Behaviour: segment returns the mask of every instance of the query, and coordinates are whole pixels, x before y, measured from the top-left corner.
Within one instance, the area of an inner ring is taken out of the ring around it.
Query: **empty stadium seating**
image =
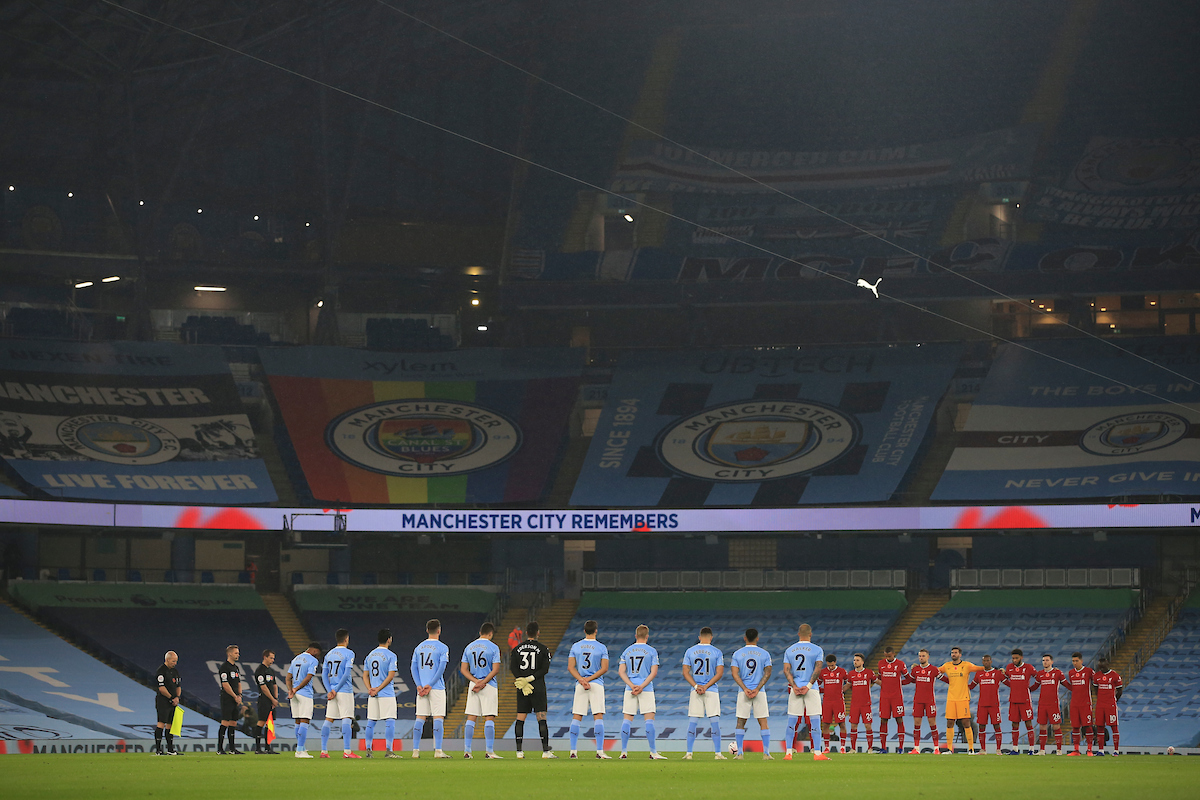
[[[725,728],[732,729],[735,691],[729,667],[733,652],[743,645],[743,632],[750,626],[760,630],[759,642],[774,658],[774,675],[769,686],[773,738],[781,739],[786,721],[781,658],[786,648],[796,640],[796,630],[803,621],[814,627],[813,641],[849,665],[854,652],[869,653],[906,604],[901,592],[882,590],[857,591],[665,593],[615,592],[585,592],[578,611],[557,650],[547,684],[552,732],[570,725],[574,683],[566,669],[571,645],[583,636],[583,623],[590,618],[599,622],[599,639],[610,648],[610,674],[605,681],[608,719],[619,719],[623,686],[617,674],[619,654],[634,641],[633,633],[639,623],[650,626],[650,644],[660,652],[660,671],[655,686],[659,737],[680,738],[686,737],[688,689],[681,672],[681,660],[686,649],[697,642],[697,630],[706,624],[714,629],[714,644],[724,651],[727,672],[720,685]],[[608,724],[608,734],[619,734],[620,722]],[[635,735],[641,731],[639,718]]]
[[[453,337],[442,333],[423,320],[414,318],[367,318],[365,325],[367,347],[371,349],[386,350],[395,350],[415,352],[451,350],[455,347]]]
[[[1133,680],[1129,680],[1120,704],[1122,741],[1145,746],[1200,746],[1200,598],[1194,597],[1182,611],[1174,627],[1142,670]]]
[[[23,338],[66,339],[71,340],[80,338],[79,319],[71,316],[66,311],[40,308],[18,307],[9,310],[4,320],[4,325],[7,335]]]
[[[189,316],[180,328],[180,336],[183,341],[193,344],[242,345],[271,345],[270,335],[259,331],[252,325],[238,323],[236,319],[231,317]]]

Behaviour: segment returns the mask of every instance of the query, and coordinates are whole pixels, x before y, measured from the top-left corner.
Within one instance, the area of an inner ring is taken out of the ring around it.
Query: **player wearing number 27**
[[[337,645],[326,654],[323,669],[323,679],[328,692],[327,697],[326,718],[321,731],[321,758],[328,758],[328,744],[334,720],[340,720],[343,743],[343,758],[352,759],[361,758],[357,754],[352,752],[350,746],[352,723],[354,716],[353,675],[354,653],[348,648],[349,632],[345,629],[338,629],[335,634]]]
[[[621,759],[628,759],[627,747],[631,732],[631,722],[636,714],[643,714],[651,760],[666,760],[656,749],[656,732],[654,721],[656,710],[653,682],[659,667],[659,657],[656,649],[648,644],[649,628],[640,624],[635,631],[635,643],[626,648],[620,657],[618,674],[626,685],[623,703],[622,746]]]
[[[498,689],[496,677],[500,669],[501,655],[499,648],[492,640],[495,632],[494,625],[487,621],[480,627],[479,638],[466,647],[461,658],[460,672],[469,682],[467,695],[464,757],[470,760],[477,716],[485,717],[485,737],[486,759],[501,759],[494,751],[495,721],[498,711]]]
[[[410,670],[416,689],[416,718],[413,731],[413,758],[420,758],[420,745],[426,718],[433,717],[435,758],[450,758],[442,749],[442,742],[446,709],[446,699],[443,673],[449,662],[447,646],[439,640],[441,629],[439,620],[431,618],[426,625],[427,639],[414,649],[410,665]]]

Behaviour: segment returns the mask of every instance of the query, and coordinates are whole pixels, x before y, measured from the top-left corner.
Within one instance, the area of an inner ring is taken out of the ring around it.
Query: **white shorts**
[[[714,688],[710,688],[703,694],[697,694],[694,689],[689,693],[688,717],[715,717],[720,715],[720,705],[718,691]]]
[[[395,696],[390,697],[368,697],[367,702],[367,720],[378,721],[397,718],[397,702]]]
[[[589,688],[585,689],[576,682],[572,711],[572,714],[585,715],[589,713],[589,706],[591,715],[601,715],[605,713],[605,701],[604,686],[593,683],[589,684]]]
[[[355,715],[354,696],[352,692],[339,692],[335,694],[334,699],[327,702],[326,713],[325,719],[330,720],[353,719]]]
[[[295,695],[290,702],[291,714],[294,719],[312,719],[314,702],[312,697],[300,695]]]
[[[466,708],[466,716],[498,716],[498,687],[487,685],[478,692],[473,692],[468,684],[466,691],[467,695]]]
[[[432,717],[444,717],[446,713],[446,697],[445,690],[431,689],[428,695],[416,698],[416,718]]]
[[[766,693],[760,691],[752,700],[747,699],[745,692],[739,690],[736,703],[736,718],[741,719],[761,719],[769,716]]]
[[[822,711],[820,690],[813,686],[805,695],[799,696],[789,690],[787,714],[797,716],[819,716]]]
[[[654,692],[643,692],[637,695],[633,695],[627,687],[624,692],[623,707],[623,713],[629,715],[656,713],[656,706]]]

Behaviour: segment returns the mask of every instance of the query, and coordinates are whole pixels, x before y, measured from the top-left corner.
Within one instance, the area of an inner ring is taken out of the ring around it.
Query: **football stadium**
[[[1166,0],[1047,0],[1037,4],[796,0],[557,3],[406,0],[16,0],[0,5],[0,788],[3,798],[255,795],[342,792],[540,797],[602,793],[695,798],[804,791],[834,798],[1041,791],[1095,798],[1194,797],[1199,778],[1200,691],[1200,52],[1186,34],[1196,10]]]

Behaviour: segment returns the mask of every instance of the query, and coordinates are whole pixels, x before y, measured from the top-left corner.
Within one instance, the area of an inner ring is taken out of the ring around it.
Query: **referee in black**
[[[279,705],[276,676],[272,668],[275,660],[275,652],[268,649],[263,651],[260,666],[254,671],[254,677],[259,693],[257,708],[257,724],[255,728],[255,754],[277,754],[269,742],[263,743],[266,738],[268,718]]]
[[[217,755],[234,754],[243,754],[236,749],[234,742],[236,727],[241,716],[242,704],[239,668],[237,664],[241,652],[237,645],[229,645],[226,649],[226,661],[221,664],[218,669],[221,692],[221,726],[218,732]],[[224,742],[227,737],[228,749],[224,748]]]
[[[557,758],[550,747],[548,725],[546,720],[548,704],[544,676],[549,672],[551,652],[538,640],[539,626],[536,621],[530,621],[525,629],[526,639],[511,650],[509,667],[518,689],[517,700],[517,713],[514,731],[516,743],[516,758],[524,758],[523,745],[524,721],[529,713],[536,713],[543,749],[542,758],[547,759]]]
[[[155,729],[155,747],[153,755],[180,755],[174,746],[173,735],[170,731],[181,692],[181,677],[176,668],[178,657],[174,651],[168,651],[164,657],[164,664],[156,671],[156,688],[155,703],[157,722]],[[166,750],[162,749],[164,734],[166,739]]]

